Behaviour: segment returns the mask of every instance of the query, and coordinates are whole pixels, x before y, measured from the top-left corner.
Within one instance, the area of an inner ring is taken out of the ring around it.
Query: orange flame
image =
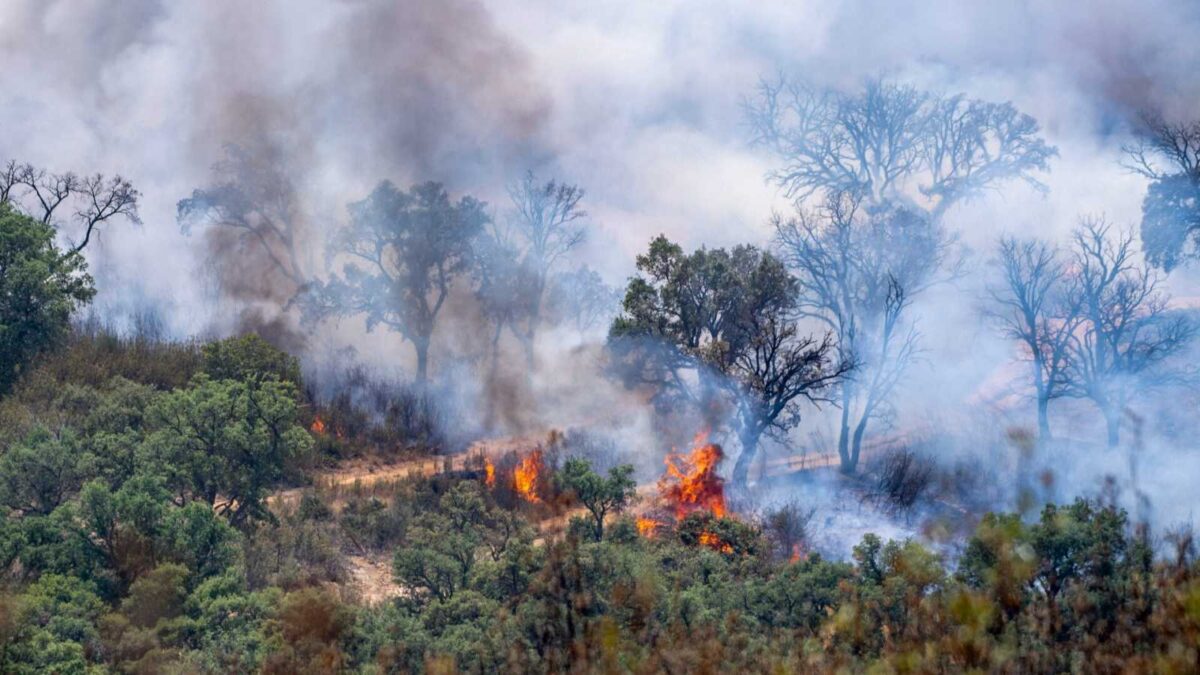
[[[640,535],[647,538],[655,538],[657,527],[661,527],[662,523],[650,518],[644,517],[638,517],[636,520],[636,526]]]
[[[532,503],[540,503],[541,500],[536,493],[538,479],[542,466],[542,451],[538,448],[521,460],[513,470],[513,483],[514,489],[521,498]]]
[[[798,542],[792,545],[792,551],[789,560],[790,563],[795,563],[807,558],[807,555],[803,551],[801,546]]]
[[[491,460],[485,457],[485,483],[488,488],[493,488],[495,484],[495,466]]]
[[[708,532],[702,532],[699,537],[699,541],[700,545],[709,547],[724,553],[733,553],[733,549],[732,545],[721,540],[716,534]]]
[[[727,513],[722,480],[717,474],[715,469],[724,457],[721,446],[709,443],[707,431],[696,434],[691,452],[685,456],[677,453],[670,453],[666,458],[666,474],[659,480],[659,491],[664,500],[673,506],[677,520],[681,519],[692,511],[707,510],[717,517],[724,517]]]
[[[315,417],[310,427],[310,432],[317,434],[325,434],[327,429],[326,424],[320,417]]]

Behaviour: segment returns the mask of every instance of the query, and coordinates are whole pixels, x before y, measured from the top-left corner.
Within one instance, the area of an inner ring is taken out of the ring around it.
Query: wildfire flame
[[[327,429],[326,423],[319,417],[315,417],[310,427],[310,431],[316,434],[325,434]]]
[[[699,537],[699,541],[700,545],[712,548],[724,553],[733,553],[733,549],[732,545],[721,540],[716,534],[709,532],[702,532]]]
[[[792,547],[792,551],[788,562],[795,563],[807,558],[807,556],[803,550],[800,543],[795,543]]]
[[[496,471],[494,463],[489,458],[485,458],[485,483],[488,488],[493,488],[495,485],[495,475]]]
[[[663,524],[651,518],[645,517],[638,517],[636,520],[636,526],[640,535],[647,538],[655,538],[657,528]]]
[[[536,493],[538,479],[542,466],[543,457],[541,449],[536,449],[522,459],[513,470],[513,486],[516,493],[523,499],[532,503],[540,503],[541,500]]]
[[[722,480],[716,473],[716,467],[725,456],[719,445],[708,442],[708,432],[698,433],[693,441],[693,448],[688,454],[670,453],[665,460],[667,471],[659,482],[659,491],[664,500],[673,507],[677,519],[681,519],[689,513],[700,510],[707,510],[717,517],[724,517],[727,513]]]

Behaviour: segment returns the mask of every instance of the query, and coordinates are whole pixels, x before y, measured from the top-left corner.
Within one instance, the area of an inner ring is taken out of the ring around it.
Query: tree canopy
[[[63,342],[68,332],[70,318],[77,309],[90,302],[94,295],[92,278],[87,274],[87,264],[78,252],[61,252],[55,244],[55,231],[50,225],[15,211],[10,205],[0,202],[0,394],[8,391],[34,358]]]
[[[1169,121],[1159,114],[1147,113],[1142,116],[1135,142],[1125,146],[1126,167],[1150,180],[1142,207],[1141,239],[1146,258],[1153,265],[1167,271],[1200,254],[1200,120],[1182,123]]]
[[[650,242],[648,252],[637,257],[639,275],[630,280],[624,300],[624,312],[613,321],[609,339],[618,372],[630,386],[651,386],[660,406],[692,405],[710,420],[720,421],[724,410],[731,410],[742,451],[733,470],[735,481],[744,485],[762,434],[773,431],[785,432],[798,423],[803,404],[821,401],[851,365],[834,357],[831,339],[804,335],[796,325],[797,283],[775,256],[750,246],[738,246],[731,250],[702,248],[690,254],[661,235]]]
[[[454,203],[442,185],[432,182],[415,185],[407,192],[386,181],[379,184],[366,199],[349,205],[350,223],[334,237],[329,254],[345,261],[340,272],[323,284],[316,284],[306,310],[310,317],[364,315],[368,330],[381,324],[398,333],[415,346],[417,360],[417,380],[423,382],[427,379],[429,350],[438,317],[457,278],[471,270],[473,243],[489,219],[484,203],[466,195]]]

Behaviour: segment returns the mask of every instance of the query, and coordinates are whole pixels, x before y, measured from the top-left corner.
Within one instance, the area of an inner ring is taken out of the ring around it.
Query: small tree
[[[1068,363],[1064,376],[1067,394],[1089,399],[1099,408],[1106,422],[1108,446],[1118,445],[1121,416],[1136,392],[1180,382],[1180,373],[1163,369],[1164,361],[1181,351],[1195,335],[1195,324],[1185,316],[1169,309],[1169,296],[1160,287],[1160,279],[1150,268],[1135,262],[1132,234],[1113,233],[1110,225],[1102,219],[1085,219],[1073,236],[1073,273],[1068,292],[1071,306],[1078,307],[1081,321],[1070,337]]]
[[[998,244],[996,261],[1000,269],[1002,282],[989,289],[993,306],[987,311],[996,321],[1005,336],[1021,343],[1030,367],[1036,403],[1039,434],[1044,441],[1051,438],[1048,411],[1050,401],[1067,394],[1066,377],[1071,340],[1080,323],[1078,297],[1070,298],[1066,292],[1066,271],[1054,247],[1037,240],[1019,240],[1005,236]]]
[[[28,438],[8,449],[0,458],[0,504],[23,513],[48,515],[69,498],[81,486],[83,475],[79,444],[74,433],[69,430],[60,437],[56,437],[44,429],[36,429]]]
[[[484,203],[467,196],[454,203],[440,184],[432,182],[416,185],[406,193],[385,180],[364,200],[350,205],[350,224],[333,237],[329,254],[349,259],[339,274],[326,283],[314,285],[313,299],[305,308],[310,318],[364,314],[368,331],[381,324],[397,332],[414,345],[417,358],[417,381],[423,383],[427,380],[429,351],[437,319],[456,279],[470,268],[473,242],[488,221]]]
[[[54,243],[54,230],[47,224],[16,212],[8,205],[0,202],[0,394],[6,393],[34,358],[60,344],[68,333],[70,316],[77,308],[90,302],[94,294],[92,279],[86,272],[86,263],[78,252],[62,253]]]
[[[588,460],[581,458],[572,458],[567,460],[559,474],[559,479],[565,488],[571,491],[590,513],[593,521],[593,535],[596,542],[603,539],[605,517],[610,513],[619,513],[627,507],[636,494],[636,484],[632,478],[633,470],[632,465],[622,465],[611,468],[606,478],[595,472]]]
[[[256,334],[250,333],[203,344],[204,372],[214,379],[227,379],[259,382],[270,378],[290,383],[298,390],[303,387],[299,363],[296,358],[272,345]]]

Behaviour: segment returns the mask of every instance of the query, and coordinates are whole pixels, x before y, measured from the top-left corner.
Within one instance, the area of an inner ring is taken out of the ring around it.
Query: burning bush
[[[635,521],[638,533],[642,536],[648,538],[654,538],[658,529],[662,527],[662,523],[651,518],[645,517],[637,517]]]
[[[477,468],[479,477],[487,488],[491,490],[499,503],[509,508],[522,504],[543,506],[554,505],[561,501],[558,488],[552,478],[558,463],[558,450],[553,446],[538,445],[529,451],[511,451],[497,457],[483,456]]]
[[[708,443],[708,432],[702,432],[695,437],[692,450],[686,455],[671,453],[666,458],[666,474],[659,480],[659,491],[664,501],[672,507],[678,521],[694,511],[706,511],[717,517],[725,517],[727,510],[722,479],[716,472],[717,465],[725,458],[720,445]]]
[[[513,470],[513,487],[516,494],[522,499],[531,503],[541,503],[542,501],[538,494],[540,480],[544,480],[544,474],[543,452],[539,447],[520,459]]]
[[[729,555],[755,555],[763,549],[762,535],[757,528],[733,518],[718,517],[706,511],[698,511],[685,516],[676,526],[676,534],[681,542],[689,546],[703,546]]]
[[[658,513],[644,513],[636,519],[638,533],[647,538],[654,538],[673,516],[675,522],[681,522],[691,514],[698,513],[721,518],[728,514],[724,493],[724,481],[715,470],[724,457],[721,446],[708,442],[707,432],[701,432],[694,437],[692,449],[686,454],[670,452],[665,459],[666,471],[658,482],[659,500]],[[701,543],[719,548],[719,543],[708,537]]]

